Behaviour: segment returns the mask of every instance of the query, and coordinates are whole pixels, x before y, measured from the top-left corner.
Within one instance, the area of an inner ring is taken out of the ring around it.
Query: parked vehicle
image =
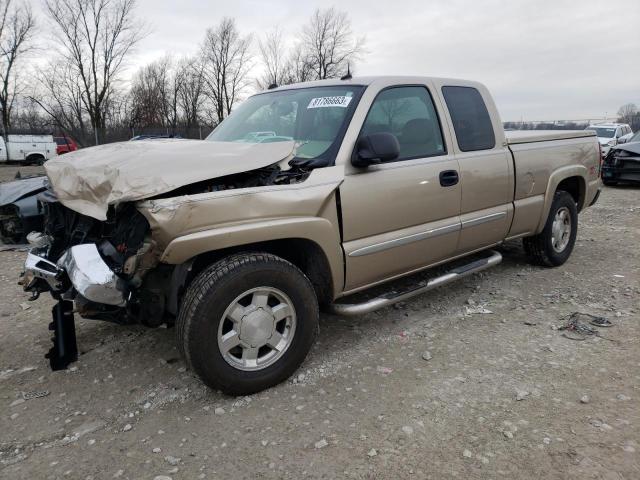
[[[38,206],[37,195],[46,189],[46,176],[36,176],[17,180],[0,184],[0,238],[4,244],[15,244],[26,243],[26,236],[32,231],[41,231],[43,226],[43,215]]]
[[[640,131],[637,132],[625,143],[612,148],[610,152],[605,158],[602,167],[602,180],[605,185],[613,186],[619,183],[640,183]]]
[[[17,162],[27,164],[42,164],[47,160],[56,156],[56,144],[51,135],[8,135],[6,143],[4,138],[0,136],[0,162]]]
[[[478,82],[418,77],[377,77],[313,82],[272,89],[247,99],[203,141],[163,140],[106,145],[71,153],[45,164],[52,189],[44,203],[45,228],[26,260],[22,284],[36,296],[49,290],[59,301],[54,310],[55,344],[49,355],[52,368],[64,368],[77,357],[72,312],[84,317],[157,326],[175,323],[178,345],[188,364],[210,386],[232,394],[248,394],[274,385],[290,376],[304,360],[316,337],[320,306],[342,315],[359,315],[406,299],[500,263],[502,256],[491,248],[507,240],[523,238],[526,253],[534,263],[550,267],[562,265],[569,258],[577,238],[578,213],[598,200],[600,149],[593,131],[504,131],[490,92]],[[416,271],[447,263],[448,271],[409,289],[359,301],[350,295]]]
[[[56,144],[56,154],[60,155],[74,151],[78,149],[77,145],[75,141],[69,137],[65,136],[59,137],[53,137]]]
[[[590,125],[585,129],[595,131],[602,149],[603,155],[606,156],[611,148],[619,144],[625,143],[633,134],[631,127],[627,124],[613,123],[605,123],[599,124]]]

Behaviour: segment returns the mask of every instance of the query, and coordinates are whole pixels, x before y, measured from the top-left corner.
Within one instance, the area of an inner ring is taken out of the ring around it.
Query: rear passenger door
[[[460,168],[461,198],[461,232],[457,249],[458,254],[470,252],[502,241],[506,236],[512,221],[513,211],[512,205],[514,188],[512,158],[507,146],[500,120],[492,100],[487,91],[479,85],[475,86],[448,85],[443,84],[440,90],[448,111],[447,116],[455,138],[453,149]]]
[[[393,161],[371,166],[365,169],[357,169],[348,164],[340,191],[343,220],[343,245],[346,256],[346,290],[352,290],[432,264],[452,255],[456,248],[459,232],[460,187],[457,180],[458,162],[448,151],[440,121],[432,96],[426,85],[389,86],[377,92],[360,130],[360,136],[387,131],[395,135],[400,145],[400,156]],[[448,172],[449,177],[441,179],[442,172]]]

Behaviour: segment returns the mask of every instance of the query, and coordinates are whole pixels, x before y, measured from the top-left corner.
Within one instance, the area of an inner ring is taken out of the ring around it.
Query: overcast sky
[[[454,77],[478,80],[486,84],[493,93],[503,120],[520,120],[584,119],[614,115],[622,104],[632,102],[640,106],[640,0],[509,0],[386,0],[347,0],[311,3],[295,0],[246,1],[242,0],[139,0],[138,13],[149,25],[151,32],[138,47],[129,67],[131,72],[139,65],[168,53],[178,56],[195,53],[207,27],[215,25],[224,16],[235,17],[239,30],[259,36],[277,24],[292,42],[315,8],[334,6],[348,13],[355,33],[366,36],[367,54],[356,67],[356,73],[364,75],[405,74]]]

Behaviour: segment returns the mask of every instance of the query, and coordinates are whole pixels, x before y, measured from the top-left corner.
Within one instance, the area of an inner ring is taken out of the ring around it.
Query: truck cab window
[[[430,94],[425,87],[413,86],[388,88],[379,93],[372,105],[362,128],[361,135],[383,132],[391,133],[396,136],[400,145],[400,155],[395,161],[427,157],[444,154],[446,151],[437,115]]]
[[[462,152],[492,149],[495,145],[495,137],[489,113],[479,91],[472,87],[450,86],[444,86],[442,90],[453,124],[459,148]]]

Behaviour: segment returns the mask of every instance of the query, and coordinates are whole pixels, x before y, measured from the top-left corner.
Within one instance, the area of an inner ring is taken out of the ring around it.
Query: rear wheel
[[[540,234],[522,239],[526,254],[533,263],[539,265],[551,267],[564,264],[572,253],[577,234],[578,220],[577,208],[574,199],[567,191],[556,191],[544,229]]]
[[[310,281],[298,268],[280,257],[265,253],[235,255],[221,260],[200,273],[190,285],[181,306],[176,325],[179,345],[188,363],[207,385],[233,395],[245,395],[271,387],[291,376],[304,360],[314,342],[318,328],[318,302]]]
[[[45,161],[45,157],[41,155],[32,155],[26,158],[26,163],[28,164],[39,165],[43,165]]]

